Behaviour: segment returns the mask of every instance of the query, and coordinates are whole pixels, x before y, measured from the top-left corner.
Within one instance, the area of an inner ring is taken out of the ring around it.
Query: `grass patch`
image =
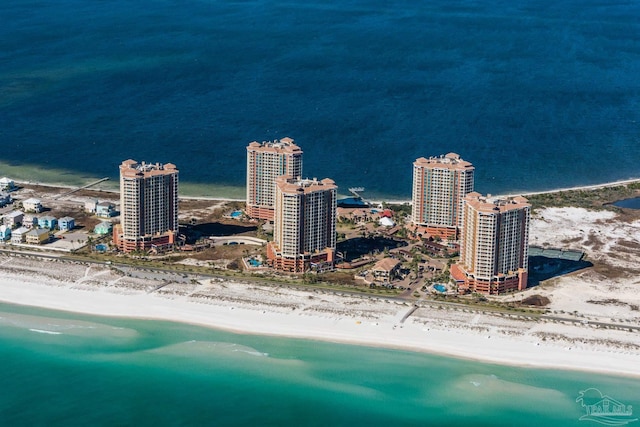
[[[533,209],[549,207],[580,207],[588,209],[620,211],[622,210],[610,204],[621,200],[640,196],[640,183],[633,183],[631,184],[600,188],[585,190],[570,190],[530,195],[526,196]]]

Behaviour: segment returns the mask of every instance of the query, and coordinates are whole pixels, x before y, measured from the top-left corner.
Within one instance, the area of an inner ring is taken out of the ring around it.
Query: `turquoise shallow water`
[[[595,387],[627,404],[640,408],[640,380],[575,372],[520,369],[417,353],[298,340],[234,334],[174,323],[102,318],[6,305],[0,305],[0,361],[3,377],[0,399],[0,425],[105,425],[168,426],[185,425],[245,426],[250,425],[273,426],[301,425],[310,426],[464,426],[570,426],[587,425],[579,419],[585,412],[575,400],[580,390]]]
[[[550,189],[639,177],[640,142],[640,3],[631,1],[569,0],[464,0],[460,1],[288,0],[116,0],[105,2],[81,0],[7,0],[0,2],[0,132],[3,148],[0,158],[0,174],[9,174],[6,164],[32,168],[20,178],[38,178],[43,168],[61,171],[57,178],[72,181],[79,177],[117,177],[119,163],[127,158],[174,163],[181,169],[181,182],[202,185],[189,190],[205,195],[242,197],[245,174],[245,146],[252,141],[292,136],[305,150],[305,175],[334,178],[345,194],[349,186],[365,186],[367,195],[408,199],[411,191],[411,163],[418,157],[457,152],[477,166],[476,189],[483,193]]]

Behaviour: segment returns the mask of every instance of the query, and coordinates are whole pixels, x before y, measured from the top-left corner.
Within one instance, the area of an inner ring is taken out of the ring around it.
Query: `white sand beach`
[[[581,317],[606,322],[621,322],[640,326],[640,220],[622,220],[612,211],[590,211],[580,208],[548,208],[536,213],[532,220],[530,234],[530,243],[543,246],[584,250],[594,267],[571,275],[551,280],[550,286],[529,289],[523,295],[538,294],[549,297],[551,301],[550,309],[557,313],[563,312],[570,313],[577,312]],[[640,337],[636,342],[640,344]]]
[[[242,333],[275,335],[435,353],[502,364],[547,368],[573,369],[640,376],[640,331],[632,328],[640,326],[640,281],[637,275],[637,251],[619,252],[629,241],[640,243],[640,223],[617,221],[610,212],[593,212],[572,208],[552,208],[538,212],[532,223],[531,233],[534,244],[582,247],[602,265],[622,266],[624,272],[614,279],[593,268],[568,276],[554,279],[552,284],[527,290],[525,294],[543,294],[551,299],[549,317],[531,319],[517,312],[509,313],[487,312],[466,307],[419,300],[419,307],[402,323],[403,318],[413,307],[413,302],[282,286],[219,279],[185,280],[181,277],[130,277],[110,266],[1,255],[0,300],[11,303],[100,315],[165,320],[195,324]]]

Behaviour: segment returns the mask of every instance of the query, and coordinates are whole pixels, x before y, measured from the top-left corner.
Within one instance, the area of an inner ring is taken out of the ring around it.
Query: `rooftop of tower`
[[[129,159],[122,162],[120,169],[121,175],[128,178],[139,177],[146,177],[150,176],[172,174],[178,172],[176,165],[171,163],[161,164],[163,163],[147,163],[143,161],[140,163],[131,159]]]
[[[284,193],[296,193],[300,192],[309,193],[313,192],[333,189],[337,189],[335,182],[331,179],[327,178],[320,180],[316,178],[311,179],[298,177],[294,178],[289,176],[281,176],[276,179],[276,184]]]
[[[298,153],[302,153],[301,148],[297,145],[295,143],[293,139],[288,137],[285,137],[279,140],[267,141],[263,141],[260,143],[256,141],[251,142],[247,147],[247,150],[252,151],[262,151],[277,152]]]
[[[453,153],[447,153],[449,154],[438,156],[440,157],[433,156],[428,158],[422,157],[416,159],[414,165],[424,167],[432,167],[452,169],[458,169],[462,170],[467,169],[471,170],[474,169],[473,165],[469,162],[462,159],[459,154]]]
[[[478,211],[488,213],[503,212],[520,209],[531,206],[526,198],[522,196],[506,197],[492,197],[489,193],[487,196],[483,196],[479,193],[473,191],[465,196],[464,201]]]

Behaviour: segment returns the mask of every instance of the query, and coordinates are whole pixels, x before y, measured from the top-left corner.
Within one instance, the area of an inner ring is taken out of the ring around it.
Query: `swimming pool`
[[[433,287],[436,291],[444,293],[447,290],[445,285],[441,284],[434,284]]]
[[[239,210],[236,210],[230,214],[231,218],[237,219],[243,215],[243,212]]]

